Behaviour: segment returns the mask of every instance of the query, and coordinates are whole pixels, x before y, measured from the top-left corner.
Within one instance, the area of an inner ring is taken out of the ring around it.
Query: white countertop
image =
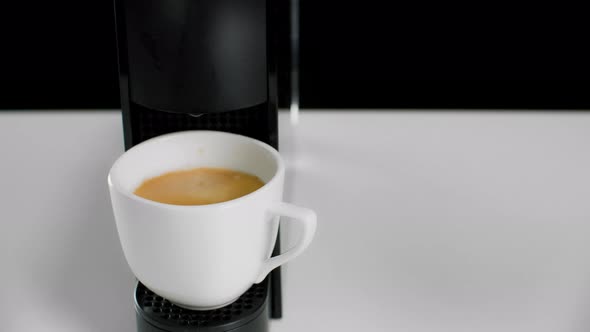
[[[303,112],[298,127],[290,127],[286,113],[280,116],[280,148],[289,165],[287,200],[317,210],[319,218],[318,234],[308,251],[285,268],[283,320],[271,324],[272,331],[423,331],[586,332],[590,327],[590,113],[508,112],[329,112]],[[124,260],[115,230],[105,178],[112,162],[123,152],[121,120],[118,112],[0,112],[0,263],[0,329],[7,332],[50,331],[135,331],[132,291],[134,280]],[[297,232],[287,227],[287,239]]]

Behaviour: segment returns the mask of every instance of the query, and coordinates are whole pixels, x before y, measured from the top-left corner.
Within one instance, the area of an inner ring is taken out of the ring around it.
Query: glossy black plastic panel
[[[266,0],[214,0],[176,0],[172,1],[154,0],[125,0],[126,31],[131,100],[148,108],[174,112],[199,114],[240,109],[263,103],[267,100]]]

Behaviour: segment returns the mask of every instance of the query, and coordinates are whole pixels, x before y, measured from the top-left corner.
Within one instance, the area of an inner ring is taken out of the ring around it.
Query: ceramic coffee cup
[[[316,226],[316,214],[311,210],[282,202],[285,167],[279,153],[269,145],[248,137],[216,131],[187,131],[164,135],[140,143],[123,154],[113,165],[108,176],[108,184],[119,237],[125,257],[133,273],[146,287],[180,306],[196,310],[208,310],[224,306],[234,301],[254,284],[262,281],[270,271],[292,259],[304,251],[313,238]],[[185,206],[165,204],[145,199],[133,194],[134,190],[146,179],[171,171],[197,167],[221,167],[249,173],[257,176],[266,183],[259,189],[245,196],[225,202],[206,205]],[[302,225],[302,232],[299,240],[294,247],[275,257],[270,258],[278,232],[278,216],[286,216]]]

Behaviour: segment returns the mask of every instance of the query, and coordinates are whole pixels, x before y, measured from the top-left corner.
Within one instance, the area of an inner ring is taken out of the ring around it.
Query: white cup
[[[216,131],[185,131],[160,136],[140,143],[123,154],[112,166],[108,178],[111,200],[119,236],[125,257],[135,276],[148,288],[180,306],[196,310],[210,310],[232,303],[255,283],[261,282],[270,271],[299,255],[311,243],[316,227],[316,216],[313,211],[282,202],[285,168],[278,152],[269,145],[248,137]],[[266,183],[263,187],[245,196],[225,202],[207,205],[187,206],[165,204],[145,199],[132,194],[145,179],[170,171],[197,167],[222,167],[249,173],[257,176]],[[278,216],[286,216],[302,224],[302,235],[297,244],[286,252],[270,258],[278,232]]]

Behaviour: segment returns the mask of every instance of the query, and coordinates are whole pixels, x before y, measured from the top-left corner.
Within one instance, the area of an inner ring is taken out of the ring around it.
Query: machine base
[[[137,327],[137,332],[180,332],[203,331],[220,332],[224,331],[241,332],[267,332],[269,319],[268,308],[268,294],[269,282],[267,280],[253,286],[234,302],[224,307],[213,310],[201,311],[191,310],[177,306],[154,293],[138,282],[135,291],[135,303]]]

